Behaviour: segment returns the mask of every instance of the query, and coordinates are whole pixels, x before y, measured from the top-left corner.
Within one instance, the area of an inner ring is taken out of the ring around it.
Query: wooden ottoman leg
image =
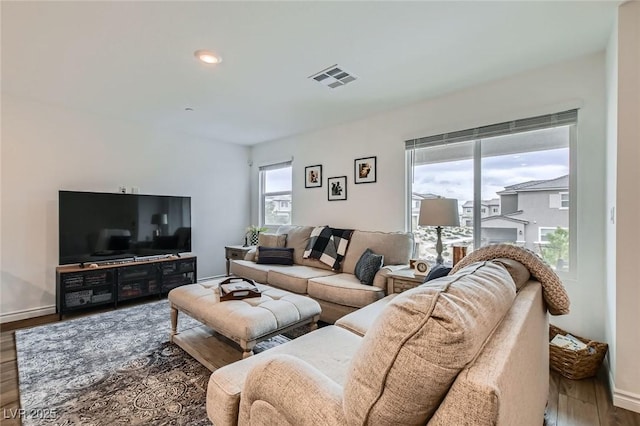
[[[240,340],[240,345],[243,351],[242,358],[247,358],[253,355],[254,355],[253,350],[253,349],[257,343],[255,340],[251,341]]]
[[[317,329],[318,327],[318,323],[320,316],[321,315],[317,315],[315,316],[314,316],[311,323],[310,324],[310,331],[313,331]]]
[[[177,330],[178,316],[178,309],[172,304],[171,303],[170,307],[171,327],[170,340],[173,344],[174,336],[178,334]]]

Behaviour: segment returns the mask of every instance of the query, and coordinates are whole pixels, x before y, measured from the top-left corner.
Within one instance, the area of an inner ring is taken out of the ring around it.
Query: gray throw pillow
[[[359,279],[362,284],[371,285],[373,284],[374,277],[383,264],[384,256],[376,254],[370,249],[366,249],[356,264],[355,269],[355,276]]]

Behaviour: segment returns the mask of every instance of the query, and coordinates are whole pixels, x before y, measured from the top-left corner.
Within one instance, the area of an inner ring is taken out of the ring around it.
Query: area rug
[[[168,342],[170,326],[168,300],[159,301],[38,327],[16,331],[16,342],[21,408],[25,410],[23,425],[154,425],[210,425],[205,409],[207,383],[211,372],[180,348]],[[277,336],[258,345],[254,352],[259,352],[287,341],[286,336]],[[179,319],[179,331],[194,327],[201,324],[183,314]]]

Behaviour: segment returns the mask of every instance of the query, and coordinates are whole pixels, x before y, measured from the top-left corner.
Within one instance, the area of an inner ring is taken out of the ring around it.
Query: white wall
[[[616,301],[615,318],[616,334],[614,404],[640,412],[640,366],[638,354],[640,353],[640,280],[638,272],[638,244],[640,240],[640,228],[638,224],[638,214],[640,207],[640,119],[640,1],[626,2],[619,7],[618,23],[617,114],[617,175],[616,202],[617,206],[616,229]]]
[[[578,241],[578,279],[565,281],[572,303],[571,314],[565,317],[551,317],[552,322],[575,333],[600,340],[604,338],[604,287],[605,159],[605,54],[598,53],[486,84],[343,125],[255,146],[252,151],[254,166],[252,170],[252,220],[257,223],[257,165],[293,155],[293,223],[314,225],[325,224],[363,229],[403,230],[405,226],[405,159],[404,140],[564,110],[579,107],[577,167]],[[353,159],[370,155],[378,156],[378,183],[353,185]],[[348,201],[327,201],[326,177],[348,175]],[[322,164],[324,175],[322,189],[304,189],[304,166]]]
[[[616,225],[615,215],[616,211],[617,167],[617,122],[618,80],[617,76],[618,70],[618,25],[616,17],[606,51],[606,130],[607,134],[606,153],[606,191],[607,213],[605,233],[606,237],[605,251],[606,259],[605,265],[606,271],[605,287],[606,285],[605,339],[610,345],[606,359],[609,365],[611,381],[615,375],[617,346],[616,341]]]
[[[224,244],[240,243],[249,219],[249,148],[209,141],[149,128],[140,125],[33,102],[2,94],[2,155],[1,160],[2,238],[0,318],[3,322],[55,312],[55,268],[58,262],[58,189],[115,192],[119,185],[138,186],[142,193],[168,195],[187,195],[192,197],[193,252],[198,256],[198,274],[200,278],[224,273]]]

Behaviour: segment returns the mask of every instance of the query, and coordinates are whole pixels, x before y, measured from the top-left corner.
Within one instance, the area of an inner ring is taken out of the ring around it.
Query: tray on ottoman
[[[171,308],[171,342],[175,343],[211,370],[221,367],[210,363],[202,352],[206,350],[201,343],[188,342],[187,334],[194,334],[193,330],[186,330],[183,335],[177,328],[178,312],[182,312],[197,320],[210,329],[238,344],[242,349],[244,358],[252,355],[254,346],[259,342],[305,324],[311,324],[312,329],[316,327],[321,313],[320,305],[314,300],[308,297],[260,284],[255,284],[260,292],[259,297],[246,298],[239,300],[221,300],[219,285],[226,280],[222,278],[183,286],[171,290],[168,296]],[[200,337],[205,337],[202,332]]]
[[[256,285],[254,281],[246,278],[234,277],[230,277],[220,282],[219,285],[220,300],[223,301],[236,300],[240,300],[248,298],[259,297],[261,296],[261,292]]]

